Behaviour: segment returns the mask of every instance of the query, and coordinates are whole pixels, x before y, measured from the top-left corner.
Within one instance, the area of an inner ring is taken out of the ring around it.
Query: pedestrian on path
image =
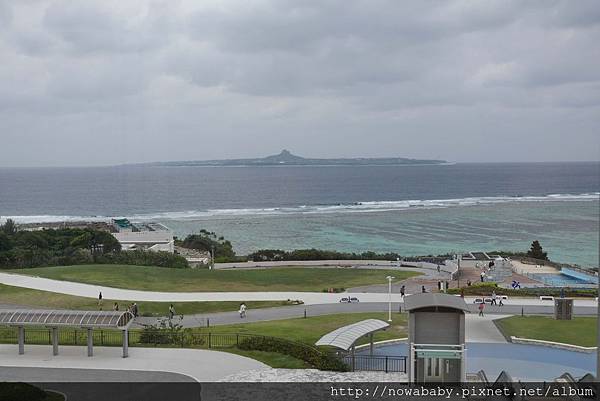
[[[437,264],[437,272],[440,273],[441,267],[440,269],[440,264]]]
[[[485,271],[482,271],[480,274],[480,278],[481,282],[484,282],[486,274]]]
[[[169,311],[169,320],[172,320],[175,314],[175,310],[173,304],[170,304]]]
[[[422,293],[426,293],[427,292],[425,287],[426,286],[422,285],[422,290],[421,288],[422,292]]]
[[[117,302],[115,302],[113,306],[113,311],[119,311],[119,306]]]
[[[479,311],[479,316],[484,317],[484,311],[485,303],[483,302],[481,302],[478,307]]]
[[[245,318],[246,316],[246,311],[247,307],[246,307],[245,303],[241,303],[240,306],[239,312],[240,316],[240,318]]]
[[[500,305],[500,307],[504,305],[503,302],[503,297],[500,295],[497,296],[499,302],[498,305],[499,307]]]
[[[134,316],[134,317],[138,317],[138,311],[139,313],[137,303],[134,302],[132,306],[132,310],[131,311]]]
[[[102,302],[103,298],[102,293],[100,290],[98,297],[98,306],[102,307]]]
[[[491,301],[490,305],[497,305],[496,299],[496,295],[495,291],[493,291],[491,297]]]
[[[402,285],[400,289],[400,294],[402,299],[404,299],[405,295],[405,285]]]

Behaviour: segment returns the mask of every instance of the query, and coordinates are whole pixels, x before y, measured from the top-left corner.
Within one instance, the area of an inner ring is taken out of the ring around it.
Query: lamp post
[[[392,322],[392,280],[395,278],[392,276],[387,276],[388,284],[388,301],[389,306],[388,311],[388,322]]]
[[[460,268],[461,256],[463,255],[457,254],[457,271],[458,287],[460,290],[460,277],[461,275]]]

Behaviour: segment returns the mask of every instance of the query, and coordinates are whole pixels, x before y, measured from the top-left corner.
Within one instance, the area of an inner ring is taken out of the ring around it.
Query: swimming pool
[[[596,354],[571,351],[543,346],[505,343],[466,343],[466,372],[475,373],[480,370],[484,370],[489,380],[493,382],[503,369],[508,372],[513,378],[525,381],[545,381],[552,380],[566,372],[570,373],[575,377],[580,377],[588,373],[594,373],[596,368]],[[387,355],[406,356],[408,352],[406,342],[379,346],[374,351],[375,355]],[[368,353],[368,348],[358,353],[362,354]]]
[[[597,286],[597,278],[593,277],[588,278],[582,278],[566,274],[562,273],[540,273],[530,274],[530,277],[537,280],[549,285],[556,287],[567,287],[569,286],[584,287],[586,286],[593,287]]]

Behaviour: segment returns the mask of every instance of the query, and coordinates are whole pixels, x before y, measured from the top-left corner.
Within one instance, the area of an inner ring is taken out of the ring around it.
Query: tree
[[[214,249],[215,257],[235,257],[235,253],[231,244],[230,241],[226,240],[222,237],[217,237],[215,233],[204,230],[200,230],[200,234],[195,234],[189,235],[182,241],[181,246],[187,248],[210,252]]]
[[[536,240],[532,242],[530,250],[527,252],[527,256],[533,258],[541,260],[548,260],[547,256],[547,252],[543,252],[543,249],[539,242],[539,241]]]
[[[94,230],[86,230],[86,231],[72,240],[70,245],[77,248],[88,248],[93,255],[106,253],[117,252],[121,250],[121,246],[120,244],[113,235],[107,232]]]
[[[12,245],[10,239],[8,235],[2,231],[0,231],[0,252],[2,252],[9,251],[12,247]]]
[[[0,226],[0,230],[6,234],[7,235],[14,235],[17,231],[16,225],[14,221],[11,218],[7,219],[4,225]]]

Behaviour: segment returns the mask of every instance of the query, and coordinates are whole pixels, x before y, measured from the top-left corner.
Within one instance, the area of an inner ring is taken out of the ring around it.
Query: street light
[[[387,276],[388,284],[388,298],[389,302],[388,318],[388,322],[392,322],[392,280],[395,278],[392,276]]]

